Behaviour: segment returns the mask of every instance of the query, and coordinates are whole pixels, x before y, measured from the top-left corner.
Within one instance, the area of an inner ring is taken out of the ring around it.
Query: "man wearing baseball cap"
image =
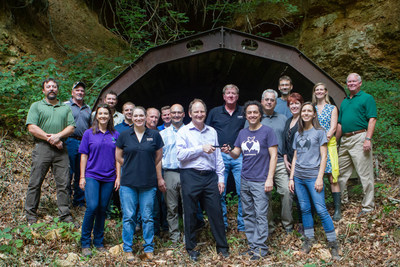
[[[91,125],[91,109],[84,101],[86,85],[82,82],[78,81],[73,84],[71,94],[72,98],[64,103],[71,107],[73,116],[75,121],[76,127],[74,132],[66,141],[70,164],[70,179],[68,184],[70,193],[71,193],[71,183],[73,180],[73,199],[72,203],[74,207],[85,207],[84,191],[81,190],[79,186],[80,172],[80,162],[81,154],[77,153],[82,139],[83,134]]]

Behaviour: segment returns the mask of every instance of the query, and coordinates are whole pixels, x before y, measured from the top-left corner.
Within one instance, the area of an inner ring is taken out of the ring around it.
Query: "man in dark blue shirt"
[[[229,144],[232,148],[240,130],[243,129],[245,123],[245,119],[242,106],[236,105],[239,97],[239,89],[236,85],[228,84],[222,90],[223,93],[224,105],[213,108],[207,117],[206,124],[212,127],[217,131],[219,145]],[[229,173],[232,172],[235,181],[236,191],[239,200],[238,203],[238,211],[237,222],[239,231],[244,231],[244,224],[242,216],[242,208],[240,196],[240,184],[242,164],[242,154],[237,160],[233,159],[229,154],[222,153],[225,169],[224,175],[225,177],[225,184],[226,186]],[[223,213],[225,229],[228,227],[226,201],[225,202],[226,189],[221,196],[221,202]]]
[[[122,112],[124,116],[124,121],[121,123],[115,126],[115,130],[121,133],[126,130],[129,129],[130,129],[130,127],[133,123],[132,119],[133,115],[133,110],[135,106],[132,102],[127,102],[123,105],[122,110]]]
[[[73,181],[73,201],[72,203],[74,207],[84,207],[85,203],[84,192],[80,189],[79,185],[80,173],[80,161],[81,155],[78,151],[82,138],[83,134],[91,125],[91,109],[88,105],[84,103],[85,91],[86,85],[82,82],[75,82],[72,88],[71,94],[72,98],[64,103],[71,107],[72,112],[76,125],[74,132],[66,141],[70,165],[70,180],[68,184],[69,192],[71,193],[71,181]]]

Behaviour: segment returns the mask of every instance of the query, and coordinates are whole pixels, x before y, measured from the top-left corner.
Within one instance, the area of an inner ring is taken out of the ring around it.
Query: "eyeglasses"
[[[170,113],[172,114],[176,114],[174,115],[178,114],[182,114],[185,112],[179,111],[174,111],[172,112]]]

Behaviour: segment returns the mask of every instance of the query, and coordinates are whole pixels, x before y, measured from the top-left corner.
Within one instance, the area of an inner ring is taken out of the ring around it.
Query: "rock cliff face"
[[[344,82],[348,73],[357,72],[365,78],[400,78],[400,0],[340,0],[336,1],[326,0],[297,1],[298,13],[292,14],[274,12],[271,17],[262,17],[266,12],[258,12],[257,22],[274,19],[280,21],[285,18],[293,27],[283,27],[284,35],[276,40],[296,46],[311,59],[328,73],[342,83]]]
[[[33,1],[21,0],[3,0],[0,6],[0,47],[2,51],[0,55],[0,64],[6,66],[13,63],[20,57],[24,55],[36,55],[38,60],[52,57],[59,60],[64,58],[69,53],[74,53],[87,51],[91,51],[109,56],[120,56],[127,47],[127,44],[121,39],[112,33],[99,23],[97,14],[88,8],[84,1],[78,0],[37,0]]]

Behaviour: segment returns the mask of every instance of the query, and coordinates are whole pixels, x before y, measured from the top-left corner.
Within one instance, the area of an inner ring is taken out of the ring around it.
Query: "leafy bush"
[[[378,115],[375,131],[373,138],[374,142],[374,150],[380,160],[381,165],[386,169],[397,175],[400,175],[400,112],[399,114],[400,106],[400,80],[391,81],[378,80],[374,81],[364,81],[362,90],[372,95],[375,99],[377,103]]]
[[[41,61],[35,61],[35,56],[26,56],[12,66],[7,70],[0,73],[0,123],[3,129],[8,129],[13,135],[20,135],[24,130],[24,123],[31,104],[43,98],[41,84],[44,79],[48,77],[53,77],[59,82],[59,99],[64,102],[70,98],[70,88],[75,81],[82,81],[87,84],[86,101],[89,105],[93,104],[97,97],[100,90],[119,72],[123,69],[128,62],[121,58],[116,58],[110,59],[103,56],[88,52],[85,52],[74,55],[70,54],[67,59],[59,63],[55,59],[51,58]]]

